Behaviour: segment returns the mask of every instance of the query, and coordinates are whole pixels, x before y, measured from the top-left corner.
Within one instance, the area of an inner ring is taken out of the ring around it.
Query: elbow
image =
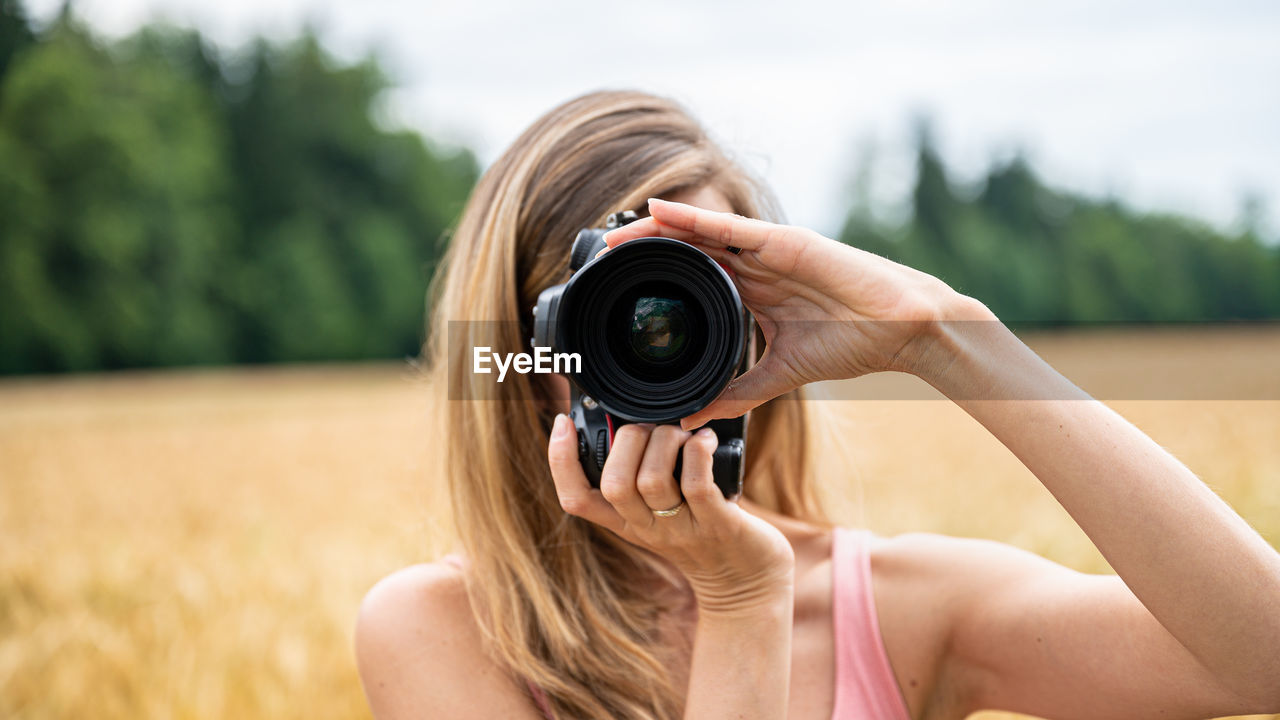
[[[1229,664],[1219,664],[1216,671],[1210,670],[1208,666],[1202,665],[1217,694],[1223,699],[1221,715],[1270,715],[1280,713],[1280,626],[1266,619],[1263,623],[1256,623],[1252,634],[1238,634],[1233,657]],[[1280,619],[1279,613],[1274,618]]]
[[[1243,712],[1250,715],[1270,715],[1280,713],[1280,690],[1275,688],[1280,686],[1280,681],[1276,681],[1271,684],[1277,686],[1266,690],[1261,697],[1254,699],[1249,702]]]
[[[1267,577],[1265,597],[1271,598],[1262,603],[1263,609],[1254,642],[1261,643],[1260,661],[1256,664],[1260,671],[1254,673],[1254,692],[1250,693],[1251,707],[1250,712],[1254,714],[1280,714],[1280,609],[1280,566],[1280,552],[1272,550],[1270,572]]]
[[[1266,672],[1252,673],[1249,678],[1233,683],[1236,708],[1231,710],[1231,714],[1268,715],[1280,713],[1280,654],[1267,666],[1271,669]],[[1279,647],[1276,653],[1280,653]]]
[[[1266,684],[1266,689],[1262,698],[1260,698],[1259,709],[1253,712],[1256,714],[1280,714],[1280,671],[1277,671]],[[1276,666],[1280,666],[1280,658],[1277,658]],[[1277,648],[1277,652],[1280,653],[1280,648]]]

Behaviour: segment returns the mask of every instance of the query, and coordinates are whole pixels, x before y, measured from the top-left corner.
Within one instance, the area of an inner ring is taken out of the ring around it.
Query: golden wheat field
[[[405,364],[158,372],[0,381],[0,718],[367,718],[350,647],[350,632],[360,597],[379,577],[400,566],[436,557],[449,547],[449,520],[433,476],[427,393]],[[1036,480],[965,414],[908,379],[871,377],[824,390],[840,399],[814,403],[827,421],[825,488],[836,520],[889,533],[923,530],[1003,540],[1085,571],[1106,571],[1105,562]],[[1114,406],[1191,466],[1276,546],[1280,534],[1280,327],[1177,330],[1099,331],[1030,336],[1028,341],[1054,364]]]

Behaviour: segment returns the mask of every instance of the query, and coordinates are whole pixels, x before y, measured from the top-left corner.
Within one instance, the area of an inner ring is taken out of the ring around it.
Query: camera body
[[[604,229],[584,229],[577,234],[571,253],[572,275],[568,282],[543,290],[534,309],[534,335],[530,344],[581,355],[580,372],[570,374],[571,418],[577,433],[579,457],[587,479],[597,488],[616,430],[626,423],[671,424],[709,405],[733,379],[746,370],[752,322],[730,277],[718,263],[692,245],[667,238],[650,237],[631,240],[597,258],[605,232],[637,219],[635,212],[610,214]],[[745,452],[746,416],[708,422],[720,441],[713,457],[713,479],[727,499],[741,492]],[[678,458],[675,471],[678,479],[682,463]]]

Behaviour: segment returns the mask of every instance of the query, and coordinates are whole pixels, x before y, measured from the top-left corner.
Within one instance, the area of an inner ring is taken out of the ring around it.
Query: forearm
[[[693,719],[780,719],[786,717],[789,691],[793,602],[791,593],[756,608],[738,613],[701,613],[696,629],[686,707],[683,717]]]
[[[1023,462],[1068,511],[1153,616],[1224,683],[1239,693],[1257,692],[1272,685],[1280,669],[1280,556],[1241,518],[1176,459],[1128,422],[1058,374],[991,316],[990,321],[941,324],[922,376],[979,421]]]

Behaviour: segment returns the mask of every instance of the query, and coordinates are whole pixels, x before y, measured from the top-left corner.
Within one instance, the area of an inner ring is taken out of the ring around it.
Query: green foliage
[[[392,358],[416,353],[422,337],[424,292],[442,249],[441,237],[460,211],[479,171],[470,152],[440,148],[414,132],[386,130],[374,118],[389,81],[374,60],[337,64],[309,32],[290,44],[257,41],[235,56],[224,56],[196,32],[152,25],[123,40],[105,43],[80,26],[66,9],[47,30],[33,31],[18,0],[0,0],[0,373],[54,372],[164,365]],[[1280,250],[1259,240],[1255,222],[1235,238],[1181,217],[1140,215],[1117,203],[1082,197],[1047,188],[1021,159],[993,166],[979,188],[956,188],[922,126],[911,219],[898,225],[876,221],[863,202],[854,205],[840,239],[925,270],[985,302],[1005,320],[1056,323],[1107,321],[1194,321],[1280,317]]]
[[[0,80],[2,80],[15,55],[35,40],[24,10],[18,0],[0,0]]]
[[[436,149],[415,133],[380,129],[372,115],[388,83],[373,60],[343,67],[328,57],[312,35],[282,47],[259,41],[240,62],[226,61],[195,32],[153,26],[117,43],[101,43],[66,14],[39,38],[30,34],[20,8],[1,0],[0,37],[6,39],[0,74],[0,373],[64,371],[160,365],[398,357],[417,352],[421,337],[423,297],[441,249],[439,239],[458,213],[479,171],[470,153]],[[9,44],[9,36],[31,40]]]
[[[4,371],[45,369],[72,370],[197,360],[227,361],[223,325],[208,304],[219,240],[230,233],[230,216],[220,198],[229,180],[222,158],[220,129],[208,93],[151,56],[115,57],[74,26],[60,25],[43,41],[18,57],[6,78],[0,100],[0,199],[4,230],[0,251],[0,300],[5,308],[4,332],[0,334],[0,362]]]
[[[1252,229],[1231,237],[1185,217],[1139,214],[1116,202],[1097,200],[1051,189],[1041,182],[1021,157],[991,167],[980,186],[958,194],[925,129],[919,135],[917,174],[910,219],[899,225],[875,222],[865,202],[855,205],[840,234],[840,240],[936,275],[960,291],[981,300],[1005,321],[1040,324],[1095,322],[1183,322],[1272,319],[1280,317],[1280,247],[1264,245]]]
[[[233,283],[240,287],[258,287],[261,292],[227,298],[241,321],[241,345],[251,350],[248,360],[343,359],[396,356],[415,351],[420,340],[424,290],[439,251],[438,238],[460,210],[478,171],[470,155],[448,156],[432,150],[418,134],[381,132],[374,124],[370,110],[388,85],[377,65],[369,61],[347,68],[334,68],[314,37],[308,36],[282,50],[259,43],[234,75],[248,74],[252,82],[222,89],[233,140],[231,155],[239,180],[236,206],[241,212],[240,256],[246,259]]]

